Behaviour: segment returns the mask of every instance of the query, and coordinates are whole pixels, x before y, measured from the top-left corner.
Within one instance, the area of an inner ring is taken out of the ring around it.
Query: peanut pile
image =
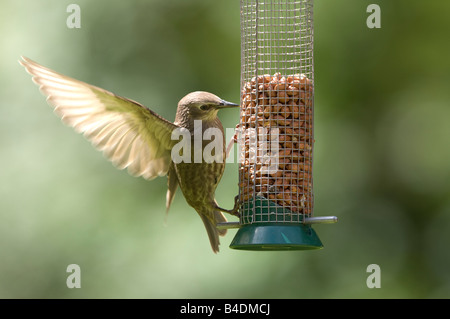
[[[313,141],[312,132],[313,126],[312,93],[313,89],[311,81],[303,74],[283,76],[279,73],[272,75],[268,74],[254,78],[245,84],[242,90],[241,126],[243,142],[241,163],[239,173],[241,202],[247,202],[255,195],[264,197],[296,213],[310,214],[312,209],[312,147]],[[268,156],[261,155],[262,151],[253,145],[256,134],[259,146],[263,145],[267,147],[271,160],[267,161]],[[273,132],[279,133],[274,138]]]

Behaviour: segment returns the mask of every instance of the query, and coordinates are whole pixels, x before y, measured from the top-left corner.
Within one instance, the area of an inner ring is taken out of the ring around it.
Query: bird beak
[[[237,107],[241,105],[233,103],[223,100],[222,99],[217,107],[219,109],[233,107]]]

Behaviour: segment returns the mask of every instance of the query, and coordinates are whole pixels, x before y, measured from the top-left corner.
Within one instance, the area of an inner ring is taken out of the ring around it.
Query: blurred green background
[[[323,0],[315,1],[315,77],[316,81],[315,138],[315,216],[337,215],[338,224],[314,226],[326,248],[319,251],[289,252],[249,252],[232,250],[227,247],[237,231],[231,230],[222,240],[221,253],[213,255],[203,225],[178,191],[166,227],[164,223],[166,178],[148,182],[116,169],[82,137],[59,121],[17,60],[22,54],[60,72],[141,102],[168,119],[173,120],[177,101],[189,91],[208,90],[230,101],[239,101],[240,44],[239,1],[181,0],[151,0],[110,1],[2,0],[0,6],[0,298],[450,298],[450,61],[450,2],[407,0]],[[237,190],[237,164],[229,164],[216,196],[222,206],[231,207]],[[367,29],[367,5],[375,2],[381,6],[381,29]],[[81,29],[66,28],[67,7],[72,2],[81,6]],[[370,289],[366,286],[367,266],[374,263],[381,267],[381,289]],[[81,266],[81,289],[68,289],[66,267],[73,263]],[[231,110],[220,115],[225,127],[235,127],[240,112]]]

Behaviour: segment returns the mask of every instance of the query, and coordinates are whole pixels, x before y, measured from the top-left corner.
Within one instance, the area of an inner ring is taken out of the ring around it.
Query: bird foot
[[[240,202],[239,201],[239,195],[236,195],[234,199],[234,207],[230,210],[222,208],[218,206],[216,206],[216,209],[220,210],[219,211],[227,213],[237,217],[240,218],[239,207]]]

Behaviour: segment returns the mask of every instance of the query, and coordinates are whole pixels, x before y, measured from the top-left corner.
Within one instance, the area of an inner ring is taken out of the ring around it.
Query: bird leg
[[[235,137],[234,135],[230,140],[230,142],[228,144],[226,149],[225,158],[229,158],[228,157],[233,146],[236,142]]]
[[[217,204],[215,208],[220,211],[223,212],[228,213],[239,218],[240,218],[240,213],[238,212],[239,208],[239,203],[240,205],[239,199],[239,195],[236,195],[234,199],[234,207],[230,210],[224,209],[220,207]]]
[[[224,158],[228,158],[228,157],[234,144],[237,143],[238,143],[238,138],[240,130],[240,124],[237,124],[235,130],[235,132],[233,136],[230,140],[227,146],[225,154],[226,157]]]

